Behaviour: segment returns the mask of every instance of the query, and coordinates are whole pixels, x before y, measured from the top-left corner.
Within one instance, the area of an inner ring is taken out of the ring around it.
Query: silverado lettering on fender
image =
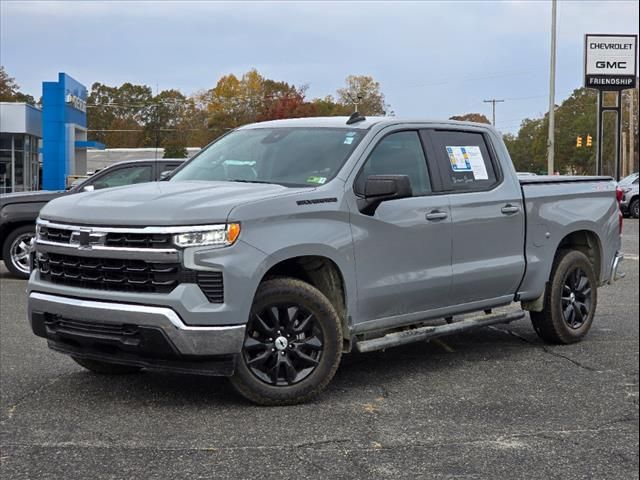
[[[78,194],[53,200],[40,211],[28,296],[30,321],[34,334],[46,338],[50,347],[69,356],[89,370],[107,374],[128,373],[147,367],[229,377],[239,393],[259,404],[286,404],[308,400],[325,388],[337,370],[342,355],[353,350],[365,352],[523,318],[526,312],[491,313],[491,309],[519,302],[530,314],[535,331],[547,342],[572,343],[584,338],[594,321],[598,287],[616,279],[620,259],[621,225],[614,181],[607,177],[532,177],[519,180],[500,135],[488,125],[457,122],[404,121],[397,118],[365,118],[356,114],[351,117],[293,119],[247,125],[224,135],[170,175],[169,181]],[[454,316],[480,312],[460,320]]]

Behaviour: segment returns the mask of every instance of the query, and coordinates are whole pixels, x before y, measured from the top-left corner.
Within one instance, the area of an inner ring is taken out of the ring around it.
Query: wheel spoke
[[[296,333],[302,333],[306,331],[312,322],[313,318],[313,314],[308,315],[304,320],[299,321],[298,325],[293,328],[293,332]]]
[[[574,326],[579,325],[583,323],[583,316],[581,311],[577,304],[573,304],[573,308],[575,315],[575,319],[576,321],[571,325]]]
[[[262,353],[252,359],[247,361],[247,366],[251,366],[255,367],[263,365],[272,355],[272,352],[268,349]]]
[[[576,288],[577,291],[582,292],[588,285],[588,278],[585,276],[581,276],[579,280],[578,284]]]
[[[281,365],[281,361],[279,356],[276,360],[275,365],[270,369],[269,374],[271,381],[273,384],[277,384],[278,382],[279,373]]]
[[[270,335],[272,336],[275,331],[273,328],[269,327],[263,319],[258,314],[254,314],[254,321],[253,326],[259,331],[266,335]]]
[[[571,315],[573,311],[573,307],[572,304],[569,304],[564,310],[564,317],[567,322],[570,323]]]
[[[274,331],[279,329],[280,327],[280,319],[279,308],[274,306],[275,307],[272,307],[267,310],[268,314],[269,317],[272,323]]]
[[[305,339],[302,341],[302,345],[306,346],[313,350],[318,351],[322,350],[323,345],[321,341],[317,336],[312,336],[314,337],[309,337]]]
[[[318,365],[319,362],[317,360],[301,351],[300,349],[294,349],[290,351],[303,363],[304,363],[309,366],[314,366]]]
[[[245,339],[244,346],[245,350],[250,351],[248,350],[266,349],[270,346],[252,337],[248,337]]]
[[[297,372],[291,361],[291,359],[287,356],[283,356],[281,361],[285,367],[285,375],[286,381],[290,384],[294,382],[297,375]]]

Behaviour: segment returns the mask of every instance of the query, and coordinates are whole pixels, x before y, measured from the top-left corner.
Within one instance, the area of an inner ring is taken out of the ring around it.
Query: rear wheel
[[[3,248],[2,257],[6,267],[12,274],[20,278],[28,279],[30,272],[30,261],[29,257],[31,240],[35,237],[35,227],[32,225],[25,225],[14,230],[7,236]]]
[[[98,374],[113,375],[131,374],[139,372],[141,369],[140,367],[117,364],[77,357],[71,357],[74,361],[86,369]]]
[[[300,403],[311,399],[326,387],[336,372],[341,358],[342,336],[338,315],[328,299],[316,288],[297,279],[280,278],[266,281],[260,286],[254,300],[247,326],[243,348],[235,373],[231,381],[240,394],[251,401],[263,405],[279,405]]]
[[[592,324],[597,304],[597,279],[592,265],[588,258],[581,252],[572,250],[564,250],[557,254],[550,280],[545,293],[544,307],[541,312],[531,312],[530,316],[535,330],[542,339],[550,343],[565,344],[578,342],[587,334]]]

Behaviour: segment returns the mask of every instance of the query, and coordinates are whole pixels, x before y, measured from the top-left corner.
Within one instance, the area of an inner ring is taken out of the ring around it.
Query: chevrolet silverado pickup
[[[596,309],[598,288],[618,277],[622,225],[615,183],[610,177],[531,177],[518,179],[500,134],[490,126],[452,121],[405,121],[394,117],[368,118],[355,114],[350,117],[291,119],[247,125],[224,135],[172,173],[168,181],[93,191],[56,199],[41,209],[32,257],[33,268],[28,285],[28,316],[34,333],[90,371],[105,374],[133,373],[145,368],[230,377],[239,394],[256,403],[271,405],[297,403],[314,397],[329,384],[344,354],[383,349],[524,318],[527,310],[535,330],[544,341],[563,344],[580,341],[590,330]],[[519,302],[521,308],[493,310]]]
[[[28,279],[30,273],[29,260],[29,250],[31,241],[35,235],[35,224],[39,211],[48,201],[66,195],[112,187],[159,180],[163,174],[167,174],[182,163],[184,159],[160,159],[156,160],[130,160],[116,163],[77,183],[67,190],[52,191],[19,192],[0,195],[0,249],[5,266],[15,277]]]

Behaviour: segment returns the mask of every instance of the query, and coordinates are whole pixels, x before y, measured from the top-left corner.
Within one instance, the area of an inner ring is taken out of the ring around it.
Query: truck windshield
[[[223,137],[205,149],[172,176],[169,181],[230,181],[280,184],[286,186],[316,186],[324,184],[334,177],[362,138],[363,131],[345,128],[297,128],[259,128],[234,131]]]

